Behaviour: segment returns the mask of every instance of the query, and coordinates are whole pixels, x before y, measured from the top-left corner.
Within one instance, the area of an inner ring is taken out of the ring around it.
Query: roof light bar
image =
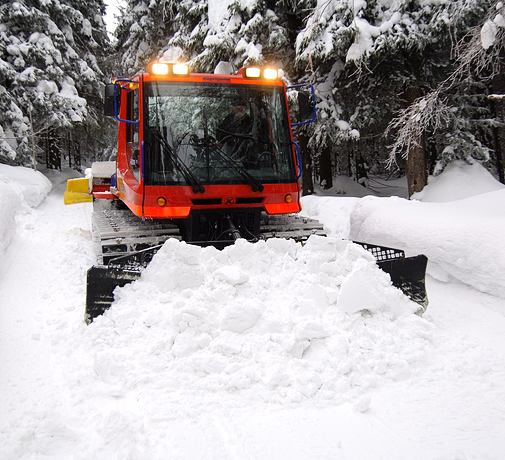
[[[283,74],[282,70],[274,67],[267,67],[263,68],[259,67],[246,67],[242,69],[242,75],[246,78],[252,78],[257,79],[261,78],[267,80],[277,80],[282,78]]]
[[[245,77],[248,78],[260,78],[261,74],[261,69],[258,67],[249,67],[245,68]]]
[[[187,76],[190,72],[188,64],[184,63],[162,62],[155,62],[150,65],[150,72],[155,75],[168,75]]]

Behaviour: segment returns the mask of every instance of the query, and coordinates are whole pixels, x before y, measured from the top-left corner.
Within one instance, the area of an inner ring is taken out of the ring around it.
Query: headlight
[[[257,67],[247,67],[245,70],[245,76],[248,78],[260,78],[261,74],[261,69]]]
[[[270,80],[274,80],[279,78],[279,69],[269,68],[265,68],[263,71],[263,78]]]
[[[161,63],[157,62],[152,64],[151,69],[152,73],[156,75],[168,75],[169,71],[169,65],[166,63]]]
[[[177,63],[175,64],[173,64],[172,71],[174,75],[189,75],[189,67],[187,64]]]

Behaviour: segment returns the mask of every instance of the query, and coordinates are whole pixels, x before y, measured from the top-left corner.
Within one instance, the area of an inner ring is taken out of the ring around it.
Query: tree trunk
[[[494,147],[498,177],[499,181],[505,184],[504,156],[505,150],[505,127],[501,126],[493,128]],[[504,101],[500,99],[492,102],[496,120],[500,123],[505,123],[505,112]],[[505,94],[505,78],[500,75],[495,78],[492,83],[492,89],[494,93]]]
[[[406,171],[407,171],[408,190],[409,198],[411,197],[413,193],[420,192],[427,183],[427,166],[424,136],[419,141],[419,145],[412,147],[408,154]]]
[[[310,152],[308,148],[308,137],[304,134],[300,133],[298,137],[299,142],[302,155],[303,168],[302,191],[302,195],[308,195],[312,194],[314,190],[313,177],[313,165],[312,158]]]
[[[352,169],[352,160],[354,153],[354,148],[350,141],[348,141],[347,146],[348,146],[347,153],[347,171],[348,177],[352,177],[353,176]]]
[[[427,168],[428,163],[426,156],[425,140],[424,135],[419,139],[415,145],[414,143],[408,153],[406,171],[408,186],[409,199],[413,193],[420,192],[427,184],[427,177],[428,179]],[[421,88],[417,86],[409,86],[405,92],[405,96],[408,103],[410,105],[417,99],[423,95],[423,92]]]
[[[327,147],[322,150],[320,158],[319,167],[319,173],[321,184],[324,189],[328,189],[333,186],[332,173],[331,154],[330,149],[331,148]]]
[[[433,175],[437,161],[438,152],[438,148],[436,140],[432,137],[430,140],[425,142],[426,148],[426,156],[428,160],[427,170],[429,175]]]

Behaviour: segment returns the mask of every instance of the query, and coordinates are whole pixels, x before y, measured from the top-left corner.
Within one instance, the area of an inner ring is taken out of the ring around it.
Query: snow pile
[[[15,216],[23,204],[33,207],[38,206],[51,189],[51,183],[47,178],[40,173],[24,167],[16,167],[0,164],[0,254],[2,254],[8,246],[15,232]]]
[[[505,231],[505,188],[497,191],[447,203],[425,203],[417,201],[409,201],[395,197],[385,198],[367,197],[358,201],[351,214],[350,234],[353,239],[405,249],[408,255],[423,253],[429,258],[429,272],[440,279],[447,280],[454,278],[481,291],[500,296],[505,296],[505,247],[502,242]]]
[[[297,402],[307,398],[342,401],[358,397],[384,379],[397,379],[408,373],[411,364],[421,359],[431,340],[431,324],[413,313],[418,307],[390,285],[389,277],[376,267],[372,257],[360,247],[348,242],[313,236],[305,246],[284,239],[275,239],[255,244],[240,241],[221,252],[212,247],[204,249],[169,239],[137,282],[116,290],[116,301],[103,317],[99,317],[79,335],[70,337],[71,361],[79,364],[75,379],[98,388],[112,384],[119,395],[142,388],[142,394],[136,398],[146,398],[158,408],[169,399],[176,402],[183,392],[194,394],[189,400],[224,402],[223,393],[268,402]],[[84,355],[93,357],[86,368],[74,353],[80,348]]]
[[[455,161],[447,166],[443,173],[438,176],[430,176],[428,185],[419,193],[414,194],[412,198],[418,200],[426,202],[444,202],[457,200],[481,194],[504,189],[505,186],[496,180],[483,166],[478,163],[471,164],[461,161]]]
[[[32,169],[21,167],[16,167],[0,164],[0,181],[6,184],[17,193],[24,202],[30,207],[37,207],[45,198],[52,188],[51,182],[41,173]]]

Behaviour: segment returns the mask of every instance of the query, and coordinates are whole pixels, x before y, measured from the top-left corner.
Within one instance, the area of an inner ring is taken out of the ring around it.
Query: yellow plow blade
[[[81,203],[86,202],[93,202],[93,197],[89,190],[89,182],[88,178],[78,178],[67,180],[66,189],[64,193],[64,203],[65,205]]]

